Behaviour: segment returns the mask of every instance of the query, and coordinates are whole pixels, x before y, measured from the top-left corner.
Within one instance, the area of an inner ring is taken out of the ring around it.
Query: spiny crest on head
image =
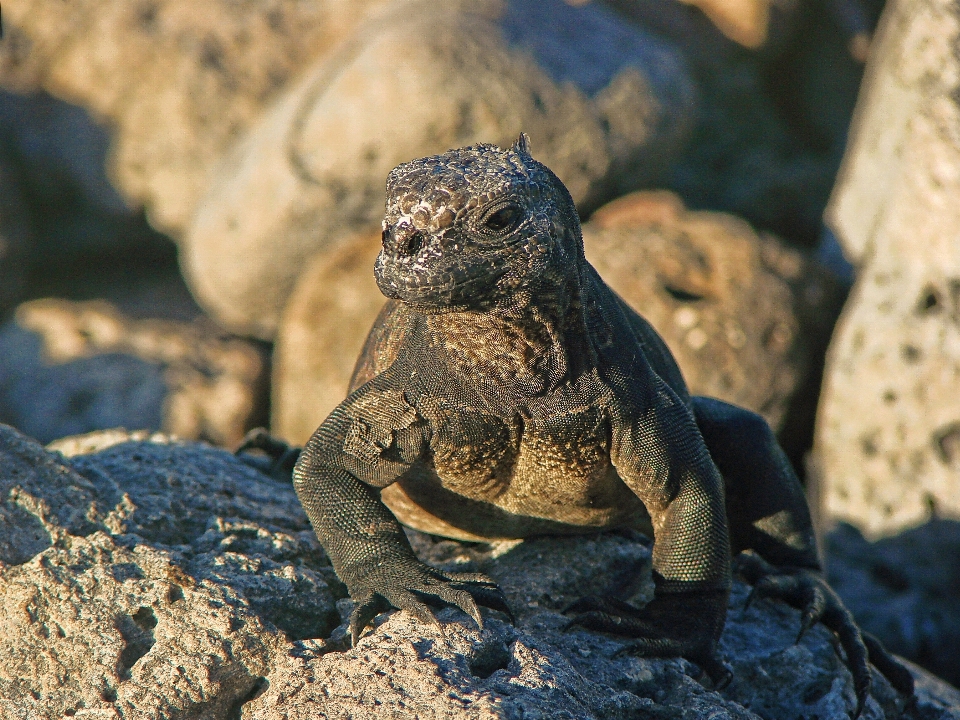
[[[518,154],[533,159],[530,151],[530,144],[529,137],[525,132],[521,131],[513,146],[513,150]]]

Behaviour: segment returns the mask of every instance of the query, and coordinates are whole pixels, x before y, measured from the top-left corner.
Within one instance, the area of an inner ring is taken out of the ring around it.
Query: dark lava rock
[[[827,537],[829,578],[863,628],[881,638],[890,650],[919,664],[955,685],[960,685],[960,521],[933,518],[922,526],[870,543],[853,526],[843,523]]]

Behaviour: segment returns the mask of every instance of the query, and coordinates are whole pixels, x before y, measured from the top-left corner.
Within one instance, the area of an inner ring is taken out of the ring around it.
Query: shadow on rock
[[[960,611],[957,600],[960,596],[960,521],[935,518],[922,525],[889,538],[870,543],[852,525],[842,524],[828,536],[829,579],[864,629],[883,639],[888,649],[921,665],[955,685],[960,685]]]

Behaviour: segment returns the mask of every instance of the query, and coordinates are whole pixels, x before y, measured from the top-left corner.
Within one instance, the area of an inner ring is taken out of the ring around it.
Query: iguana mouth
[[[399,300],[423,311],[449,311],[483,307],[493,302],[490,291],[510,269],[508,262],[496,268],[485,265],[474,268],[465,268],[455,265],[440,271],[435,270],[420,276],[404,273],[395,272],[391,260],[382,261],[383,253],[375,265],[375,275],[380,290],[386,297]]]

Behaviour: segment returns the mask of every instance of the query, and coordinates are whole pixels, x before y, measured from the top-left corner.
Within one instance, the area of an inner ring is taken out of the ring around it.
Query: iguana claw
[[[479,629],[483,630],[483,622],[478,605],[506,613],[513,623],[514,617],[500,588],[490,579],[480,573],[443,573],[426,565],[410,563],[410,567],[405,566],[395,573],[377,572],[365,579],[362,588],[351,588],[351,594],[357,602],[350,619],[350,632],[353,644],[357,642],[363,630],[377,615],[394,607],[405,610],[423,623],[440,626],[430,606],[450,605],[459,608],[473,619]]]
[[[641,609],[615,598],[592,596],[582,598],[565,609],[564,613],[576,613],[563,629],[568,630],[575,626],[637,638],[618,651],[616,655],[634,654],[649,657],[682,657],[694,663],[709,676],[716,689],[721,689],[730,683],[733,672],[717,658],[717,641],[722,630],[725,611],[725,591],[702,593],[665,593]]]
[[[846,664],[853,677],[857,704],[852,716],[855,720],[861,715],[872,685],[869,663],[873,664],[898,692],[908,697],[912,696],[914,691],[913,679],[908,670],[890,655],[876,638],[862,634],[853,616],[836,593],[816,571],[805,568],[779,568],[771,565],[755,554],[745,553],[737,557],[736,568],[753,586],[745,606],[745,611],[756,598],[771,598],[780,599],[803,612],[796,643],[815,623],[820,622],[834,633],[846,657]]]

